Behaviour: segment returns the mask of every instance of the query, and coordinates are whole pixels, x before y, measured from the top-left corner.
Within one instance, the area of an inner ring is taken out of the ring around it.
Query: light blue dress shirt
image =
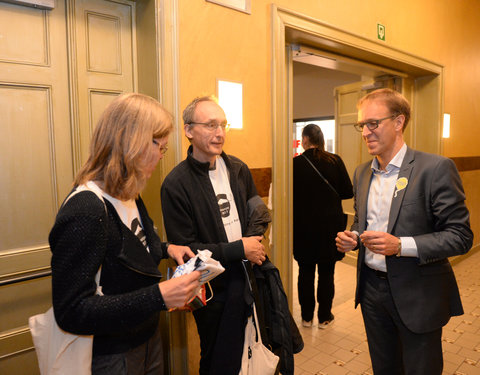
[[[374,158],[371,166],[373,174],[369,190],[367,208],[367,226],[366,230],[373,231],[387,232],[390,209],[397,179],[407,148],[406,144],[404,144],[387,166],[385,170],[380,170],[377,158]],[[385,256],[380,254],[375,254],[366,247],[365,260],[366,265],[371,268],[382,271],[387,272]],[[417,247],[413,237],[400,237],[402,247],[401,256],[418,257]]]

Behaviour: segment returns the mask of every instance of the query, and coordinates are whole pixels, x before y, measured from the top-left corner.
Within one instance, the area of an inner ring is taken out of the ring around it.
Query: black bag
[[[245,266],[249,280],[254,280],[252,287],[257,308],[258,318],[260,322],[260,331],[263,343],[274,353],[280,357],[278,368],[279,372],[285,375],[294,375],[294,354],[298,353],[303,349],[304,345],[302,337],[290,312],[288,305],[288,301],[283,287],[278,269],[267,258],[261,266],[255,265],[252,269],[248,263]]]

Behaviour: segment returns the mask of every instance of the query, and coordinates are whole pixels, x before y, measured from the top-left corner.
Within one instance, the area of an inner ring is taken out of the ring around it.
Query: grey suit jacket
[[[418,258],[390,256],[386,257],[387,272],[392,295],[399,314],[403,322],[412,332],[419,333],[429,332],[444,326],[452,316],[464,314],[455,277],[447,257],[467,253],[472,246],[473,236],[469,223],[469,213],[465,205],[465,196],[460,177],[452,160],[441,156],[417,151],[408,148],[397,178],[406,178],[409,182],[404,189],[398,190],[392,199],[387,232],[398,237],[409,236],[414,238],[418,251]],[[358,167],[355,172],[354,179],[355,216],[352,228],[361,234],[366,228],[367,205],[369,188],[372,175],[371,161]],[[362,293],[362,272],[364,268],[365,248],[360,244],[357,268],[357,285],[355,306],[360,302]]]

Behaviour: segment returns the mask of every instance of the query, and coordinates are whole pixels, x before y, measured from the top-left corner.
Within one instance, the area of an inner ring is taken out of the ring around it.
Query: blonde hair
[[[102,189],[112,196],[122,200],[126,200],[136,198],[146,185],[147,177],[143,171],[146,160],[150,159],[153,151],[151,146],[153,138],[162,138],[168,136],[173,128],[173,119],[169,112],[165,110],[159,102],[148,96],[136,93],[130,93],[121,95],[113,100],[104,111],[99,120],[93,134],[90,146],[90,154],[87,161],[82,167],[75,178],[74,185],[79,185],[91,180],[103,183]]]

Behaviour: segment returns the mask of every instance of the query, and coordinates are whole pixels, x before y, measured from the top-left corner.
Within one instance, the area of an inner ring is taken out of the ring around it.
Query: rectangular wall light
[[[231,82],[229,81],[217,80],[217,95],[219,100],[219,104],[225,112],[227,120],[230,124],[230,128],[235,129],[243,129],[243,87],[242,83]]]
[[[450,114],[446,113],[444,113],[443,118],[443,129],[442,138],[449,138],[450,136]]]

